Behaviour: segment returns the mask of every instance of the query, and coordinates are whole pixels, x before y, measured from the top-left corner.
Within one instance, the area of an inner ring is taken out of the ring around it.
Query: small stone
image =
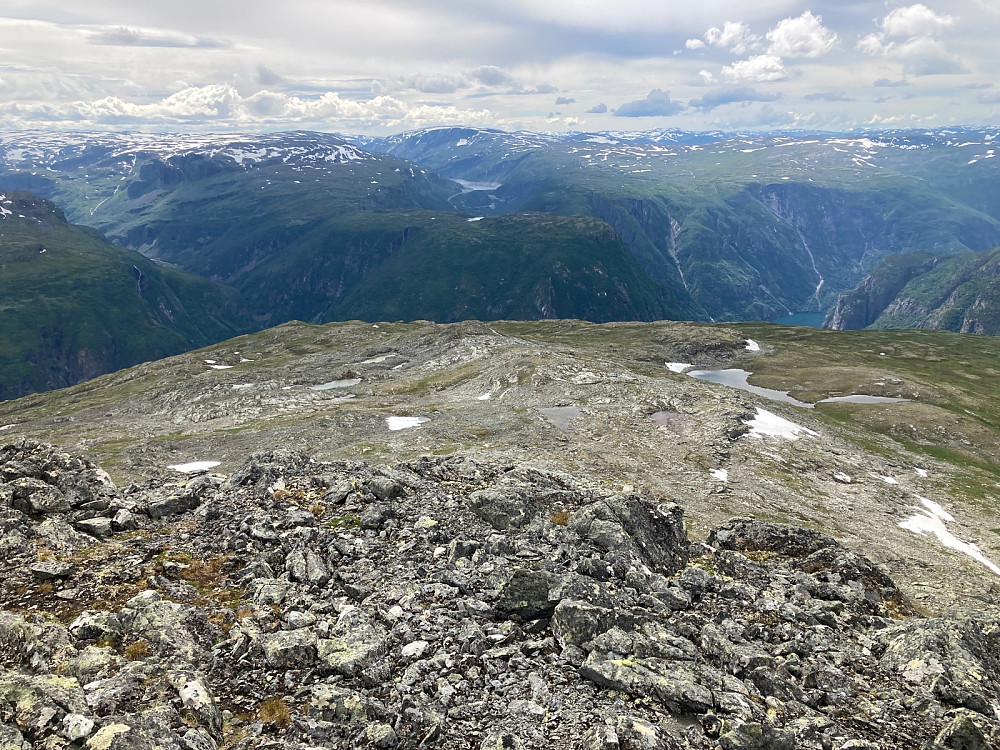
[[[81,714],[69,713],[63,718],[62,725],[62,735],[71,742],[75,742],[82,739],[90,736],[95,726],[95,722]]]
[[[420,659],[430,644],[426,641],[418,640],[405,645],[401,649],[401,655],[405,658]]]
[[[405,613],[402,607],[398,605],[394,605],[388,609],[387,614],[391,619],[397,620],[403,617]]]
[[[368,747],[387,748],[394,747],[397,742],[397,736],[391,725],[380,723],[373,723],[366,726],[365,734]]]
[[[71,575],[75,572],[75,566],[69,562],[51,561],[43,561],[31,565],[29,569],[36,580],[43,581],[61,578],[65,578]]]
[[[74,525],[78,530],[100,539],[105,539],[111,537],[113,533],[111,519],[103,517],[98,517],[77,521]]]

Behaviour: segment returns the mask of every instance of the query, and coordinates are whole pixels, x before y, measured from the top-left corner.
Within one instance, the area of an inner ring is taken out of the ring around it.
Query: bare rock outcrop
[[[254,455],[231,478],[206,480],[192,502],[170,514],[149,514],[158,496],[177,491],[158,478],[122,493],[94,466],[36,443],[0,448],[5,489],[26,478],[39,483],[27,496],[59,490],[66,503],[22,502],[11,488],[0,507],[9,572],[0,583],[0,745],[4,748],[336,748],[703,748],[707,750],[991,747],[1000,742],[1000,623],[980,617],[921,618],[881,568],[821,532],[745,518],[734,519],[713,530],[704,545],[688,541],[680,506],[650,493],[626,491],[527,466],[478,462],[460,455],[382,466],[358,462],[323,463],[289,451]],[[39,529],[48,522],[71,524],[88,502],[95,518],[113,518],[133,499],[136,528],[86,535],[87,546],[55,547]],[[41,576],[39,563],[65,566]]]

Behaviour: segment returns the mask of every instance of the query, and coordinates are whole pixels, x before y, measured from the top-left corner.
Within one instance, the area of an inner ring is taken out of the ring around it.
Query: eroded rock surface
[[[988,748],[1000,743],[1000,623],[984,617],[922,618],[882,569],[820,532],[738,517],[713,530],[704,545],[688,541],[681,506],[646,492],[628,492],[531,466],[480,462],[459,454],[386,466],[357,462],[320,462],[290,450],[254,455],[230,478],[204,474],[171,486],[156,479],[121,491],[97,467],[41,444],[24,442],[0,448],[0,526],[5,559],[0,594],[0,748],[169,748],[205,750],[221,747],[711,749]]]

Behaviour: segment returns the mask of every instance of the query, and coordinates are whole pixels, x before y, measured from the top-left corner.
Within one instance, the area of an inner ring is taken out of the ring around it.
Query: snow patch
[[[0,431],[3,431],[11,429],[17,425],[15,424],[8,424],[6,425],[0,426]]]
[[[874,474],[870,474],[875,478],[880,479],[884,482],[891,485],[899,485],[898,481],[893,477]]]
[[[180,464],[170,465],[167,468],[183,473],[193,473],[207,470],[219,465],[220,461],[197,461]]]
[[[389,359],[398,356],[395,352],[392,352],[387,354],[378,356],[364,360],[359,364],[379,364],[383,363]],[[378,327],[377,325],[374,327]]]
[[[725,469],[714,469],[709,472],[712,477],[722,482],[728,482],[729,478],[728,475],[728,471]]]
[[[675,373],[682,373],[686,370],[693,367],[693,365],[689,363],[673,362],[666,362],[665,365],[669,370]]]
[[[491,399],[491,395],[490,393],[486,393],[477,397],[477,400],[482,401],[486,401]]]
[[[396,431],[416,427],[422,424],[431,421],[427,418],[421,417],[413,417],[391,416],[384,418],[390,431]]]
[[[348,388],[356,386],[362,382],[360,378],[349,378],[330,381],[320,384],[310,386],[310,389],[314,391],[322,391],[341,388]]]
[[[928,477],[928,470],[918,467],[914,467],[914,470],[919,477],[924,478]]]
[[[796,441],[801,434],[816,437],[820,436],[815,431],[805,428],[759,407],[758,406],[756,417],[747,423],[750,427],[750,434],[756,437],[778,437]]]
[[[841,483],[845,484],[849,484],[853,481],[851,476],[845,473],[841,472],[836,472],[833,476],[834,480]]]
[[[944,508],[934,501],[917,495],[923,507],[910,506],[918,512],[898,524],[902,528],[921,536],[932,534],[946,547],[959,551],[973,558],[1000,576],[1000,568],[986,557],[976,544],[969,542],[964,542],[955,537],[945,524],[956,520]]]
[[[755,352],[760,351],[760,346],[757,342],[752,339],[746,339],[745,349],[750,352]]]
[[[469,222],[476,222],[480,221],[485,217],[479,216],[477,217],[473,217],[466,220]]]

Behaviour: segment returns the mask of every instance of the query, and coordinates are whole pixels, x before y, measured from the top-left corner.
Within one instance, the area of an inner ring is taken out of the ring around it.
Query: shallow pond
[[[786,403],[803,408],[813,409],[815,405],[793,398],[788,392],[756,386],[748,383],[748,379],[753,373],[740,369],[727,369],[723,370],[691,370],[687,374],[698,379],[720,384],[762,396],[768,399]],[[817,403],[838,403],[883,404],[904,402],[910,399],[894,397],[873,396],[860,394],[830,397],[823,399]]]
[[[565,406],[563,407],[551,407],[539,408],[538,410],[549,422],[562,431],[566,432],[569,428],[571,419],[581,418],[582,414],[581,408],[574,406]]]
[[[723,370],[691,370],[687,374],[700,380],[721,384],[759,395],[772,400],[779,401],[804,408],[813,408],[812,404],[800,401],[791,396],[786,392],[752,385],[747,382],[752,373],[741,369],[727,369]]]

